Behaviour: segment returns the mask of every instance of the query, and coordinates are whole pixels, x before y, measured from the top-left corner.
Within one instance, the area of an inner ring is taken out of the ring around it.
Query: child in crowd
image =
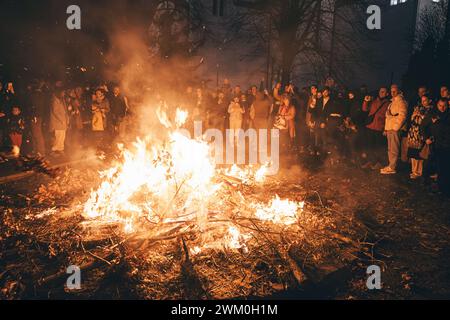
[[[22,141],[23,133],[25,128],[25,124],[24,117],[22,116],[20,107],[15,105],[16,106],[12,106],[11,113],[7,119],[7,123],[6,127],[7,129],[7,133],[10,139],[10,142],[13,147],[17,147],[20,149],[22,145]]]

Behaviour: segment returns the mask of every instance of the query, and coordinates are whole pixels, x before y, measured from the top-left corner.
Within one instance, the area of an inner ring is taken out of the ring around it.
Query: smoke
[[[128,121],[125,140],[134,140],[136,136],[157,135],[163,130],[157,130],[159,122],[155,114],[158,107],[166,109],[172,121],[176,107],[180,107],[192,114],[183,96],[187,85],[200,86],[200,80],[197,74],[210,74],[209,81],[215,88],[215,61],[196,53],[189,48],[190,41],[201,44],[200,38],[205,29],[201,23],[196,23],[201,33],[192,34],[192,30],[186,22],[187,16],[178,16],[169,10],[156,10],[161,1],[138,0],[134,1],[122,0],[109,1],[105,0],[92,1],[82,0],[75,2],[81,9],[81,30],[70,30],[66,29],[67,7],[75,3],[68,0],[58,0],[42,1],[38,4],[30,0],[25,0],[21,3],[5,7],[11,17],[1,24],[9,25],[7,29],[14,31],[18,42],[29,37],[28,48],[18,50],[21,56],[16,59],[32,66],[32,70],[41,71],[39,76],[54,82],[62,79],[69,88],[89,83],[93,89],[96,85],[112,82],[120,86],[124,95],[128,97],[132,116]],[[228,77],[226,68],[236,63],[238,50],[234,50],[234,55],[221,53],[221,78]],[[215,56],[212,49],[205,46],[202,50],[208,57]],[[168,23],[161,23],[164,14],[169,15]],[[32,9],[36,11],[31,18],[26,16]],[[184,1],[174,1],[183,6]],[[253,73],[245,69],[248,75]],[[205,100],[208,93],[204,93]]]
[[[169,40],[174,42],[171,56],[164,56],[160,43],[156,43],[159,38],[155,37],[155,33],[160,35],[165,30],[155,30],[155,7],[149,9],[148,16],[144,19],[129,8],[123,8],[131,16],[124,22],[111,22],[108,32],[108,38],[109,48],[105,55],[107,63],[103,74],[103,78],[118,84],[125,96],[129,99],[132,117],[129,121],[132,128],[128,133],[130,140],[137,135],[142,136],[152,135],[161,136],[156,129],[160,123],[156,116],[156,110],[159,108],[168,113],[171,121],[174,119],[175,109],[179,107],[192,113],[184,99],[184,95],[187,85],[191,84],[197,80],[194,75],[199,63],[198,57],[190,57],[185,48],[177,51],[176,46],[180,41],[184,46],[186,38],[173,35],[173,39],[166,38],[165,41]]]

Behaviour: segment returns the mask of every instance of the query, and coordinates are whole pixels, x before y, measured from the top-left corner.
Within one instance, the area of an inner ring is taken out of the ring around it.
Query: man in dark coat
[[[47,103],[45,95],[42,89],[44,84],[45,83],[41,82],[36,85],[35,90],[31,94],[31,102],[30,113],[31,119],[30,123],[33,147],[33,152],[39,155],[45,155],[46,152],[45,143],[43,132],[43,120],[45,116],[46,112],[46,103]]]
[[[316,106],[311,109],[313,119],[316,125],[315,129],[316,137],[316,148],[322,147],[323,151],[332,152],[329,148],[331,143],[336,148],[340,148],[340,140],[342,133],[339,129],[343,122],[344,115],[345,113],[341,104],[338,103],[331,95],[331,90],[327,87],[325,87],[322,92],[322,96],[318,101]]]
[[[430,134],[425,143],[434,145],[434,149],[436,154],[438,178],[439,187],[441,192],[450,197],[450,123],[450,113],[447,99],[441,98],[437,104],[437,110],[432,116],[432,123],[430,127]]]

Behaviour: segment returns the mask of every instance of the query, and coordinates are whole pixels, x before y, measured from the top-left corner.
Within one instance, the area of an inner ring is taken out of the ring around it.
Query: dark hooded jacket
[[[448,108],[445,113],[438,110],[436,110],[428,117],[427,121],[431,122],[428,127],[427,134],[427,138],[434,140],[435,148],[440,149],[445,149],[450,150],[450,111]],[[435,122],[433,123],[432,119],[435,119]]]

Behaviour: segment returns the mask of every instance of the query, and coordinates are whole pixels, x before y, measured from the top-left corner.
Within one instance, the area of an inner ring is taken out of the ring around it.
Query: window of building
[[[405,3],[408,1],[406,0],[390,0],[390,4],[391,6],[403,3]],[[439,0],[431,0],[435,3],[439,3],[441,1]]]
[[[404,3],[408,0],[391,0],[390,4],[392,5],[390,6],[395,5],[396,5],[400,3]]]

